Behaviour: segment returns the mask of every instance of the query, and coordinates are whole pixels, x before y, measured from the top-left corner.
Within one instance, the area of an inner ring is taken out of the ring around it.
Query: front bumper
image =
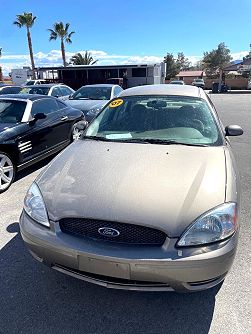
[[[59,271],[84,280],[93,283],[110,288],[151,291],[197,291],[211,288],[222,281],[232,265],[236,251],[238,234],[236,234],[229,239],[217,245],[179,249],[175,248],[176,239],[167,239],[162,247],[157,247],[112,245],[108,242],[94,241],[68,235],[61,232],[58,223],[51,221],[51,229],[39,225],[23,212],[20,218],[20,226],[22,237],[30,252],[34,258]]]

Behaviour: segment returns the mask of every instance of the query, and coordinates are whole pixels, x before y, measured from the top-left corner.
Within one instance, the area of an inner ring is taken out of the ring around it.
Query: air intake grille
[[[150,245],[161,246],[164,242],[166,238],[166,234],[161,231],[147,227],[138,225],[124,223],[99,220],[82,218],[64,218],[59,221],[60,227],[62,232],[82,237],[88,237],[94,239],[98,239],[107,241],[115,243],[134,244],[143,245]],[[108,235],[104,234],[108,231]],[[111,235],[113,233],[116,235]]]

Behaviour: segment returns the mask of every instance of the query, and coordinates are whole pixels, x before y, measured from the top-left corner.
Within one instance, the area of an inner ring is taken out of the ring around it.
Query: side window
[[[60,110],[63,109],[67,108],[67,105],[62,102],[59,100],[56,101]]]
[[[58,97],[62,96],[61,91],[59,87],[56,87],[52,89],[52,91],[51,96]]]
[[[121,87],[115,87],[114,90],[114,95],[117,96],[121,93],[122,89]]]
[[[31,111],[31,115],[33,116],[38,113],[43,113],[47,115],[59,110],[59,108],[56,100],[52,99],[41,99],[43,100],[38,100],[34,102],[33,103]]]
[[[72,94],[72,91],[67,87],[64,86],[60,87],[60,88],[62,95],[62,96],[66,96]]]
[[[21,88],[19,87],[7,87],[9,88],[4,88],[3,90],[4,94],[18,94],[20,92]]]

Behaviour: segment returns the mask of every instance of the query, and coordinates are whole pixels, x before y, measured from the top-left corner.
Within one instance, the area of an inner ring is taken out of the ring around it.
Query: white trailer
[[[28,77],[28,70],[26,69],[12,69],[11,71],[11,75],[12,81],[14,85],[22,85],[26,84]]]

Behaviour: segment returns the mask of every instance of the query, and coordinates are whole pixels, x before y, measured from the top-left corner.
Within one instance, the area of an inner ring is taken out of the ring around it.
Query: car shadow
[[[38,170],[46,166],[56,155],[53,155],[38,162],[26,168],[19,171],[17,171],[16,176],[13,182],[14,183],[21,179]]]
[[[162,292],[136,292],[107,289],[72,278],[50,269],[34,260],[28,252],[20,235],[18,222],[8,226],[7,231],[11,233],[17,233],[12,239],[0,252],[0,284],[1,288],[0,305],[1,333],[72,333],[138,333],[170,333],[203,334],[208,333],[214,312],[215,298],[219,288],[214,288],[207,291],[190,294],[182,294]]]

